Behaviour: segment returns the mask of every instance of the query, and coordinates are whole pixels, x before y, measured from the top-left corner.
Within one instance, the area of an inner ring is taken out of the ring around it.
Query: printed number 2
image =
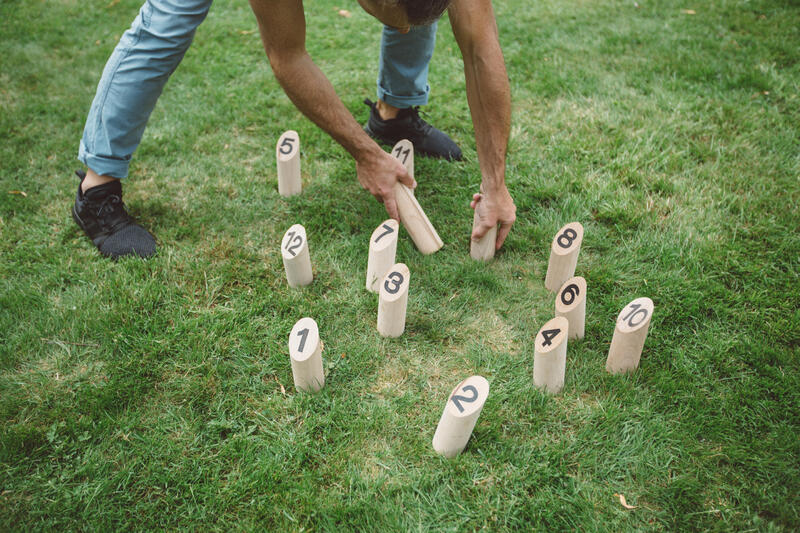
[[[285,249],[294,256],[292,257],[296,256],[296,250],[301,246],[303,241],[301,236],[293,231],[288,233],[288,238],[287,243]]]
[[[375,240],[374,242],[376,243],[383,237],[393,232],[394,231],[392,227],[386,224],[382,224],[384,225],[382,226],[386,231],[378,236]]]
[[[392,272],[388,277],[384,284],[384,287],[389,294],[396,294],[399,290],[404,280],[403,275],[399,272]],[[390,280],[394,284],[390,289]]]
[[[642,309],[640,304],[634,304],[630,305],[631,312],[622,318],[623,321],[627,320],[630,327],[634,327],[640,324],[647,318],[648,314],[648,310],[643,308]],[[643,316],[638,322],[634,323],[634,319],[639,313],[643,313]]]
[[[399,161],[402,155],[403,158],[401,162],[405,165],[410,154],[410,150],[411,149],[407,148],[403,150],[402,146],[398,146],[396,150],[395,151],[395,156]]]
[[[478,397],[478,392],[476,388],[471,385],[467,385],[462,388],[462,392],[472,392],[472,396],[470,397],[459,395],[455,395],[451,398],[453,402],[456,406],[460,412],[464,412],[464,408],[462,407],[461,402],[467,403],[471,403],[475,401]]]
[[[309,328],[305,328],[297,332],[297,334],[301,337],[300,343],[298,347],[298,352],[303,352],[307,337],[309,332]]]
[[[544,342],[542,344],[543,347],[552,345],[552,340],[560,333],[561,329],[553,329],[551,330],[545,330],[541,332],[544,338]]]
[[[286,155],[290,154],[294,148],[292,144],[295,140],[295,139],[291,137],[287,137],[283,139],[283,140],[280,146],[279,150],[281,154]]]

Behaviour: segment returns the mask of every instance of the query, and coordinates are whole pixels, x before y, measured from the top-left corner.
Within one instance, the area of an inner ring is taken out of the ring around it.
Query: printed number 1
[[[402,146],[398,146],[395,152],[396,152],[396,157],[399,161],[402,155],[403,158],[402,163],[405,165],[410,154],[410,149],[408,148],[404,150],[403,151]]]
[[[302,338],[298,347],[298,352],[303,352],[307,337],[309,332],[309,328],[305,328],[297,332],[297,334]]]
[[[386,224],[382,224],[384,225],[382,226],[386,231],[378,236],[375,240],[374,242],[376,243],[383,237],[394,231],[392,227]]]
[[[461,395],[455,395],[451,398],[454,403],[460,412],[464,412],[464,408],[462,407],[461,402],[470,403],[474,402],[478,397],[478,392],[476,388],[471,385],[467,385],[462,388],[462,392],[472,392],[473,396],[469,397]]]

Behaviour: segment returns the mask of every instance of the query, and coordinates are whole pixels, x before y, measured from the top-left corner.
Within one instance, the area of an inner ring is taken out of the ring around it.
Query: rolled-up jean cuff
[[[381,87],[378,87],[377,94],[377,98],[390,105],[401,109],[408,108],[415,106],[422,106],[427,104],[430,90],[430,87],[428,86],[426,93],[421,95],[409,96],[396,96],[389,93]]]
[[[130,159],[122,159],[97,156],[89,153],[86,148],[82,139],[79,148],[78,160],[99,175],[103,175],[121,179],[127,177],[129,171]]]

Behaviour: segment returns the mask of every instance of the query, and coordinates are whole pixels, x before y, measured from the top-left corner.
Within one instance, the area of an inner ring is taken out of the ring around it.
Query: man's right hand
[[[412,189],[416,188],[416,182],[408,173],[405,168],[398,160],[382,150],[376,144],[376,150],[372,151],[356,160],[356,170],[358,179],[362,186],[370,192],[378,201],[383,203],[387,212],[390,217],[399,221],[400,219],[395,198],[394,187],[398,181]]]

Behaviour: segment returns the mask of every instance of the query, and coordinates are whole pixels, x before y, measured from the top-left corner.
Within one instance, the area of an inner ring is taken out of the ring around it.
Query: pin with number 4
[[[567,344],[569,323],[565,317],[555,317],[543,325],[535,339],[533,380],[536,387],[552,394],[557,394],[562,390],[565,379],[565,371]]]
[[[489,383],[484,377],[476,375],[468,378],[455,387],[449,397],[432,440],[434,450],[445,457],[450,458],[457,456],[464,450],[471,435],[489,393]]]

